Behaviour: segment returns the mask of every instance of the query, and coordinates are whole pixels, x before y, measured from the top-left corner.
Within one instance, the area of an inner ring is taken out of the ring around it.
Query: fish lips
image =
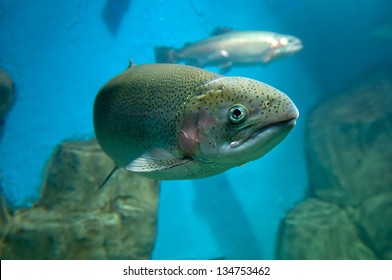
[[[295,37],[291,37],[290,36],[288,44],[284,46],[283,45],[281,50],[278,49],[277,52],[281,52],[281,54],[282,56],[295,54],[303,49],[303,44],[301,40]]]
[[[246,148],[252,146],[259,146],[271,144],[271,148],[271,149],[282,140],[284,139],[291,129],[295,126],[297,117],[294,117],[281,121],[274,122],[266,125],[251,124],[243,128],[235,134],[234,134],[230,143],[231,148],[235,149],[241,146],[247,146],[243,148]],[[272,143],[276,142],[273,140],[278,140],[277,144],[272,144]]]
[[[299,40],[297,41],[293,44],[291,48],[293,53],[299,52],[299,51],[303,49],[303,45],[301,41]]]

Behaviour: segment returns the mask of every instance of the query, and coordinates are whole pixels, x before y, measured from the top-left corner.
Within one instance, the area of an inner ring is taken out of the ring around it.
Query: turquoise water
[[[248,77],[268,83],[288,94],[299,108],[300,117],[295,128],[283,142],[263,158],[215,177],[200,180],[163,182],[159,207],[159,231],[153,255],[154,259],[270,259],[274,257],[276,236],[280,220],[288,210],[305,197],[308,185],[304,151],[304,120],[311,106],[371,67],[391,61],[392,40],[373,36],[375,25],[392,15],[392,2],[384,0],[362,1],[250,0],[225,0],[107,1],[56,1],[2,0],[0,4],[0,67],[7,71],[15,81],[17,100],[7,119],[4,135],[0,143],[0,168],[3,174],[2,186],[7,199],[16,207],[30,206],[39,196],[44,168],[55,147],[65,139],[93,137],[92,106],[96,93],[104,83],[127,67],[130,57],[137,64],[154,62],[153,48],[159,44],[177,47],[208,36],[216,26],[227,26],[243,30],[265,30],[295,35],[303,41],[304,49],[296,55],[274,62],[269,65],[244,68],[233,68],[227,75]],[[210,71],[219,71],[211,66]]]

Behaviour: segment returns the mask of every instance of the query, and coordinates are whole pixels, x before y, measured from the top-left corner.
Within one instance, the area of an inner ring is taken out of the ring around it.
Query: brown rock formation
[[[310,188],[316,197],[342,205],[360,205],[363,200],[369,197],[392,189],[392,151],[391,147],[392,139],[392,69],[388,68],[367,76],[341,93],[325,101],[315,108],[309,117],[307,129],[307,153],[309,172]]]
[[[294,259],[309,260],[320,259],[324,260],[339,259],[376,259],[371,250],[364,245],[358,234],[357,229],[345,211],[334,204],[311,198],[301,203],[287,215],[282,223],[279,238],[277,254],[277,259]]]
[[[391,192],[383,193],[372,197],[364,201],[364,203],[359,207],[357,216],[356,217],[356,221],[361,229],[363,230],[364,238],[376,254],[381,259],[392,259],[392,190]]]
[[[18,210],[12,215],[7,218],[6,211],[3,211],[3,219],[2,234],[4,238],[2,243],[1,258],[6,259],[150,259],[156,235],[157,209],[159,186],[157,181],[145,178],[123,170],[118,170],[102,189],[98,191],[98,187],[113,165],[112,161],[102,152],[95,141],[70,141],[60,145],[54,154],[47,168],[46,177],[41,200],[36,206],[31,209]]]
[[[290,212],[282,222],[277,250],[277,257],[283,259],[392,259],[392,253],[392,124],[392,67],[386,67],[373,72],[363,77],[343,91],[316,106],[309,116],[306,132],[310,198],[301,203]]]

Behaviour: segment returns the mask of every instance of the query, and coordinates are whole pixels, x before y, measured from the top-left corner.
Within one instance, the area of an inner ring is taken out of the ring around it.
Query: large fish
[[[293,36],[263,31],[234,31],[230,29],[223,29],[221,28],[213,32],[213,36],[193,43],[187,44],[183,47],[179,49],[167,47],[155,47],[155,58],[157,63],[176,63],[184,60],[186,64],[203,68],[207,66],[219,66],[221,74],[228,72],[233,65],[241,65],[266,64],[276,59],[294,54],[302,49],[302,44],[301,40]]]
[[[176,64],[149,64],[131,67],[111,80],[99,91],[94,103],[94,126],[97,139],[104,152],[112,158],[116,165],[148,177],[158,179],[191,179],[212,176],[259,158],[283,140],[294,126],[299,113],[295,105],[285,94],[266,84],[255,80],[239,77],[226,77],[194,67]]]

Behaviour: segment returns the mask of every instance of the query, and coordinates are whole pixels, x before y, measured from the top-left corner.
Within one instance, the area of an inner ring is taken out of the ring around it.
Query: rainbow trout
[[[178,49],[163,46],[155,48],[155,58],[157,63],[175,63],[183,61],[187,64],[202,68],[208,66],[219,66],[221,74],[228,72],[233,65],[241,65],[266,64],[279,58],[291,55],[301,50],[303,46],[301,40],[293,36],[263,31],[234,31],[230,29],[217,28],[219,29],[213,32],[213,36],[193,43],[187,44],[183,47]]]
[[[159,179],[191,179],[212,176],[259,158],[283,140],[294,126],[298,115],[298,110],[288,96],[273,87],[255,80],[239,77],[225,77],[196,67],[174,64],[149,64],[131,67],[111,80],[99,91],[94,103],[94,126],[97,139],[104,152],[113,159],[116,165],[150,178]]]

